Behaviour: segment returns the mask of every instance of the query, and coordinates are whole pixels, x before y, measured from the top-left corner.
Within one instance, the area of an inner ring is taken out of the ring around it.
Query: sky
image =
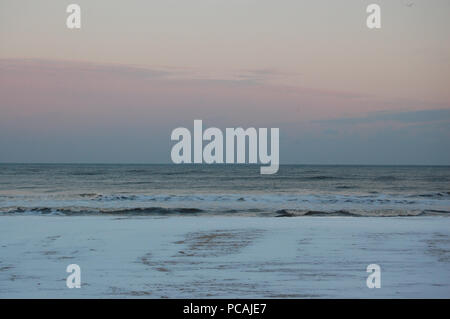
[[[180,126],[193,130],[193,119],[202,119],[205,127],[280,127],[280,162],[306,164],[423,164],[450,165],[450,0],[355,0],[275,1],[271,0],[109,1],[47,1],[1,0],[0,5],[0,162],[170,163],[170,132]],[[73,2],[81,6],[81,29],[68,29],[66,7]],[[381,6],[381,29],[368,29],[366,7],[373,2]]]

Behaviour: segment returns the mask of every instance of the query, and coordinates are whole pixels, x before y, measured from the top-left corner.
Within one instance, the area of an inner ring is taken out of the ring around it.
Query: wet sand
[[[254,217],[142,217],[120,218],[96,216],[1,216],[0,221],[0,298],[7,298],[207,298],[397,298],[450,298],[450,219],[445,217],[407,217],[385,218],[330,217],[262,218]],[[381,289],[369,289],[366,285],[366,266],[374,263],[381,266]],[[77,263],[81,268],[81,289],[66,288],[66,266]]]

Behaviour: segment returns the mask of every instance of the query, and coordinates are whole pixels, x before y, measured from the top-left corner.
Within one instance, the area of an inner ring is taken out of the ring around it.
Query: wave
[[[77,171],[70,173],[70,175],[77,176],[89,176],[104,175],[105,173],[105,171]]]
[[[115,195],[116,194],[111,195],[95,194],[95,196],[92,196],[91,199],[97,201],[124,201],[137,200],[139,197],[136,195],[119,195],[121,194]],[[146,200],[153,200],[155,199],[149,198]]]
[[[308,180],[329,180],[340,179],[344,179],[342,178],[335,177],[333,176],[318,175],[316,176],[306,177],[303,179]]]
[[[276,212],[276,217],[290,217],[311,216],[360,216],[357,214],[355,214],[348,211],[342,210],[328,212],[326,211],[321,211],[301,210],[280,210]]]
[[[239,210],[258,209],[269,211],[275,211],[281,209],[308,209],[312,211],[331,210],[350,210],[354,209],[367,210],[384,209],[407,210],[424,210],[428,209],[447,210],[450,206],[450,192],[442,192],[411,194],[327,194],[266,193],[262,194],[254,193],[202,194],[181,194],[174,190],[175,194],[166,193],[158,194],[139,194],[133,193],[103,194],[95,192],[81,192],[74,194],[18,194],[14,195],[6,194],[0,194],[0,212],[9,207],[86,207],[92,210],[105,209],[160,207],[192,207],[207,210],[225,210],[235,209]]]
[[[278,214],[274,217],[305,217],[309,216],[328,217],[336,216],[347,217],[406,217],[429,216],[450,216],[450,211],[440,210],[355,210],[349,211],[345,210],[327,211],[299,210],[280,210],[275,213]]]
[[[90,198],[98,196],[100,194],[94,193],[79,193],[81,194],[77,194],[81,197],[86,198]]]
[[[135,194],[112,194],[82,193],[78,194],[79,197],[90,200],[103,202],[128,201],[139,201],[143,202],[150,201],[200,201],[223,202],[230,201],[277,202],[299,202],[336,203],[340,202],[347,203],[371,204],[382,203],[407,204],[414,204],[424,198],[439,199],[443,199],[450,198],[450,192],[440,192],[427,194],[395,195],[380,194],[374,191],[369,194],[352,195],[340,194],[246,194],[242,195],[238,194],[162,194],[155,195]],[[352,186],[340,186],[335,188],[348,189],[352,189]]]
[[[24,215],[61,215],[65,216],[96,215],[128,215],[132,216],[151,215],[160,215],[181,214],[192,215],[205,212],[204,210],[196,208],[176,208],[154,207],[145,207],[123,208],[118,209],[75,207],[62,207],[58,208],[54,207],[12,207],[0,210],[0,214],[7,215],[15,215],[19,214]]]
[[[450,198],[450,192],[436,192],[434,193],[421,194],[415,195],[410,195],[413,196],[429,198],[438,198],[436,199],[448,197]]]
[[[273,211],[269,211],[257,208],[243,209],[236,209],[208,210],[197,208],[188,207],[182,208],[151,207],[111,208],[71,207],[10,207],[0,209],[0,216],[14,215],[69,216],[151,216],[168,216],[172,215],[189,216],[213,216],[222,215],[268,217],[370,217],[406,217],[429,216],[450,216],[450,211],[446,210],[399,210],[395,209],[373,210],[320,210],[284,209]]]

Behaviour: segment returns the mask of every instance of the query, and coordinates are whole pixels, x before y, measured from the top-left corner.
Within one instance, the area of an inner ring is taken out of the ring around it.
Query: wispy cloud
[[[288,82],[289,79],[295,78],[299,78],[302,74],[291,72],[287,72],[271,68],[264,69],[249,69],[241,70],[237,73],[236,78],[256,83],[261,83],[284,82]]]
[[[131,65],[84,62],[78,61],[56,60],[42,59],[0,59],[0,69],[4,71],[19,71],[25,69],[29,71],[63,72],[72,71],[79,71],[100,73],[108,73],[117,75],[141,77],[146,78],[165,77],[173,73],[171,71],[163,69],[152,69],[147,67]]]
[[[350,124],[373,123],[390,121],[388,122],[411,123],[419,123],[442,122],[450,122],[450,109],[433,109],[429,110],[420,110],[396,112],[385,112],[387,111],[369,113],[365,116],[359,117],[347,117],[314,121],[318,123],[339,124],[345,125]]]

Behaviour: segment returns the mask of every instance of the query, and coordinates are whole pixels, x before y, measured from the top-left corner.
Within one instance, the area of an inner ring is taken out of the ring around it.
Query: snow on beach
[[[264,218],[250,217],[198,216],[194,217],[48,216],[0,216],[0,298],[7,298],[214,298],[399,298],[450,298],[450,219],[446,217],[394,217],[390,218],[324,217]],[[81,289],[69,289],[66,285],[66,266],[77,263],[81,268]],[[370,264],[381,265],[381,289],[369,289],[366,285],[366,267]]]

